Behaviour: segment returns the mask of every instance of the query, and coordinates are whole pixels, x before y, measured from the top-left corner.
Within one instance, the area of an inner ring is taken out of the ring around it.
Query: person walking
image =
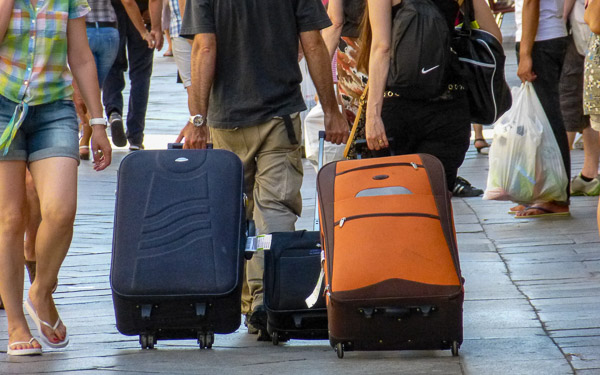
[[[531,82],[539,99],[551,126],[562,156],[564,166],[569,180],[571,171],[570,158],[570,149],[561,111],[559,95],[559,83],[569,39],[563,17],[564,0],[541,0],[533,1],[515,0],[515,18],[517,26],[516,37],[516,48],[518,64],[517,74],[522,82]],[[570,182],[567,187],[567,200],[563,202],[536,202],[529,206],[520,205],[511,208],[517,218],[541,217],[555,215],[569,215]]]
[[[103,117],[95,65],[86,37],[84,17],[90,10],[85,0],[42,2],[35,0],[8,0],[0,3],[0,179],[0,206],[0,288],[8,323],[8,355],[37,355],[43,353],[41,344],[53,348],[63,348],[69,343],[68,330],[60,318],[52,297],[52,292],[61,266],[71,242],[77,201],[78,124],[72,100],[71,72],[77,81],[92,116],[94,169],[104,170],[111,163],[111,148],[106,133],[106,121]],[[24,214],[26,194],[25,179],[27,163],[39,196],[42,220],[38,230],[36,243],[37,271],[24,306],[37,327],[40,341],[33,338],[23,312],[24,248]]]
[[[119,47],[117,56],[104,82],[103,95],[103,101],[110,125],[112,141],[116,146],[123,147],[129,142],[131,152],[143,148],[143,143],[146,112],[148,103],[150,82],[152,71],[154,49],[162,49],[163,39],[161,19],[162,11],[162,0],[112,0],[112,4],[116,13],[119,33]],[[125,87],[124,73],[129,68],[129,76],[131,84],[126,121],[126,133],[123,124],[123,96],[122,92]]]
[[[177,141],[185,140],[184,148],[205,148],[209,125],[214,147],[235,152],[243,161],[246,192],[248,196],[247,218],[255,221],[258,234],[294,230],[297,217],[301,214],[302,202],[300,191],[303,175],[300,144],[301,128],[299,112],[306,108],[300,88],[301,74],[298,63],[299,41],[303,50],[325,114],[326,140],[338,144],[346,142],[349,132],[347,122],[340,112],[334,94],[330,59],[319,31],[331,24],[320,0],[268,0],[257,2],[250,0],[198,0],[187,2],[180,36],[194,39],[192,55],[192,85],[190,105],[194,120],[182,129]],[[242,299],[242,310],[251,325],[261,331],[260,339],[266,335],[266,313],[263,303],[263,253],[257,253],[247,264]]]
[[[470,143],[471,127],[468,102],[458,73],[452,73],[448,79],[448,89],[438,97],[430,99],[415,99],[397,94],[386,86],[390,60],[393,15],[399,8],[400,0],[368,0],[368,7],[365,15],[368,19],[361,35],[362,51],[359,57],[359,66],[368,69],[370,84],[367,101],[366,124],[366,138],[369,149],[378,151],[380,156],[388,155],[390,146],[389,137],[393,137],[397,141],[390,145],[396,155],[415,153],[426,153],[436,156],[444,166],[448,191],[453,191],[457,178],[457,171],[463,161]],[[493,34],[498,40],[502,40],[500,31],[485,0],[473,0],[475,16],[481,28]],[[459,10],[459,4],[453,0],[441,0],[435,2],[445,19],[449,30],[453,30]]]

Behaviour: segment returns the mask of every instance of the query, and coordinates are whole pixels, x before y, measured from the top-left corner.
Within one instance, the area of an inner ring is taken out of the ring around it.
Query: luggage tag
[[[254,252],[266,250],[270,250],[272,242],[272,234],[263,234],[265,235],[250,236],[247,238],[245,250],[247,252]]]
[[[321,268],[320,275],[314,290],[313,291],[305,300],[305,302],[308,308],[312,308],[317,302],[319,298],[324,277],[325,274],[324,269],[325,254],[324,251],[321,251]]]

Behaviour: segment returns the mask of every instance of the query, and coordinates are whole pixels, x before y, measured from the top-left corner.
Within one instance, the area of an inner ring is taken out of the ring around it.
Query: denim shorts
[[[0,151],[0,160],[15,160],[31,162],[52,157],[66,157],[75,158],[79,163],[78,140],[78,122],[73,102],[69,100],[59,100],[51,103],[28,107],[28,112],[23,122],[11,144],[8,152],[5,156],[3,151]],[[13,115],[17,104],[0,95],[0,135],[4,132]]]

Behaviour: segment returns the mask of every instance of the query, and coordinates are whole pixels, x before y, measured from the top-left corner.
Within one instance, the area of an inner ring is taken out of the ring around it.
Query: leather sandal
[[[474,145],[474,146],[479,154],[483,154],[487,155],[489,152],[489,148],[490,146],[486,140],[482,138],[478,138],[474,140]],[[483,142],[484,144],[484,146],[477,147],[475,144],[478,142]]]

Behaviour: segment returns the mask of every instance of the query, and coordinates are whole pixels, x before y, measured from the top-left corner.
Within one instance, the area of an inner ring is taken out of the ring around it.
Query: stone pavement
[[[453,199],[457,233],[466,292],[464,311],[464,340],[459,357],[452,357],[449,351],[348,352],[343,360],[339,360],[326,341],[292,341],[275,347],[269,342],[259,342],[242,327],[232,335],[218,335],[212,350],[199,350],[194,340],[160,341],[155,350],[140,350],[136,337],[123,336],[116,330],[108,277],[110,265],[116,172],[120,161],[129,151],[116,148],[112,167],[103,172],[93,172],[89,162],[82,162],[80,169],[79,207],[72,247],[61,271],[59,288],[55,294],[57,305],[71,335],[71,345],[65,350],[48,351],[38,358],[10,358],[5,354],[7,338],[5,313],[0,310],[0,374],[62,374],[74,372],[82,374],[336,374],[567,374],[600,374],[600,247],[596,219],[597,197],[573,197],[570,218],[516,220],[507,213],[510,202],[485,201],[480,198]],[[161,53],[157,55],[151,91],[146,144],[147,148],[165,148],[167,142],[172,141],[187,118],[185,96],[181,85],[175,85],[175,69],[172,59],[163,58]],[[488,165],[486,156],[479,155],[472,146],[459,173],[478,187],[485,187]],[[298,229],[311,229],[314,201],[314,170],[306,163],[303,191],[305,211],[298,223]],[[503,26],[507,57],[507,77],[512,85],[517,85],[514,51],[514,20],[509,13]],[[578,173],[583,161],[583,151],[574,150],[573,155],[573,173]]]

